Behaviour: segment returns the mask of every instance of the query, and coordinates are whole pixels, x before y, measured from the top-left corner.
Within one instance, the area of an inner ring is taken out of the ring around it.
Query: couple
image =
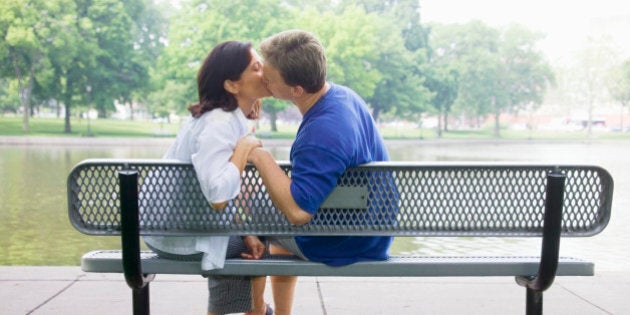
[[[349,167],[374,161],[385,161],[389,159],[385,146],[365,103],[356,93],[345,87],[326,82],[326,59],[322,45],[312,34],[298,29],[279,33],[263,41],[260,48],[264,61],[248,43],[230,41],[220,44],[214,48],[205,60],[198,74],[199,103],[189,107],[192,117],[182,128],[165,157],[192,162],[205,196],[216,210],[222,209],[229,200],[237,196],[241,189],[241,175],[247,163],[252,163],[258,170],[273,202],[292,224],[301,225],[309,223],[322,203],[334,188],[340,175]],[[307,260],[321,262],[334,266],[348,265],[358,261],[387,259],[392,237],[353,237],[349,236],[303,237],[269,237],[271,254],[292,254]],[[226,238],[217,236],[192,238],[144,237],[148,246],[162,256],[175,259],[201,259],[203,269],[221,268],[226,256],[259,259],[266,250],[265,245],[255,236]],[[247,119],[257,119],[261,109],[260,98],[270,96],[290,101],[298,107],[303,117],[290,153],[292,168],[291,177],[286,176],[270,153],[263,148],[261,141],[248,134]],[[241,312],[249,314],[273,314],[272,309],[264,301],[265,277],[209,277],[209,299],[208,314],[223,314]],[[290,314],[297,277],[289,276],[272,276],[271,280],[276,314]]]

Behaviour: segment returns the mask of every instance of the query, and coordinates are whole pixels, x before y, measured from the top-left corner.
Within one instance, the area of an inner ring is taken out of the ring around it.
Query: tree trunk
[[[495,120],[494,133],[494,137],[496,138],[500,138],[500,114],[501,113],[497,112],[495,114]]]
[[[379,117],[380,113],[380,110],[378,108],[374,108],[372,114],[373,118],[375,122],[378,122]]]
[[[31,107],[30,103],[31,95],[33,87],[34,75],[33,67],[31,64],[31,68],[29,74],[28,83],[26,87],[22,87],[20,82],[19,85],[22,106],[24,110],[23,121],[23,131],[27,134],[30,130],[29,124],[29,120],[31,113]]]
[[[437,132],[437,136],[438,138],[442,138],[442,124],[443,114],[441,109],[440,112],[438,114]]]
[[[270,115],[271,131],[273,132],[277,132],[278,131],[277,124],[277,110],[275,109],[272,110],[271,109],[269,113]]]
[[[448,124],[448,112],[446,109],[444,112],[444,129],[443,127],[444,132],[448,132],[449,131]]]
[[[588,105],[587,116],[588,114],[587,121],[587,135],[589,139],[593,137],[592,131],[593,119],[593,105],[594,101],[590,100],[588,101]]]
[[[500,138],[500,111],[497,104],[496,97],[493,96],[492,99],[492,103],[495,113],[494,133],[494,137],[496,138]]]
[[[622,134],[624,131],[624,114],[625,106],[626,106],[625,102],[622,102],[621,107],[620,124],[620,130]]]
[[[72,80],[68,79],[66,82],[65,102],[65,121],[64,132],[67,133],[71,133],[71,124],[70,120],[72,97],[72,93],[73,87]]]
[[[28,133],[29,131],[29,126],[30,104],[29,102],[30,98],[30,92],[32,88],[33,72],[32,65],[31,65],[29,82],[26,88],[23,85],[23,77],[20,69],[18,65],[18,60],[16,54],[10,49],[9,51],[13,60],[13,64],[16,75],[18,82],[18,91],[23,111],[23,122],[22,129],[23,127],[23,132]]]

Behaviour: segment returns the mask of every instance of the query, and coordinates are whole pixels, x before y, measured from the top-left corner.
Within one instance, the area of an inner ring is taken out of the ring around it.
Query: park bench
[[[610,219],[613,188],[613,180],[606,170],[597,166],[506,163],[449,162],[427,163],[378,162],[348,169],[339,180],[336,188],[321,206],[320,213],[310,224],[293,227],[274,207],[255,168],[248,165],[243,175],[243,193],[220,212],[211,209],[203,196],[191,164],[165,160],[85,160],[74,167],[68,178],[68,201],[70,221],[77,230],[90,235],[121,235],[122,250],[97,250],[86,253],[81,262],[83,272],[122,273],[132,290],[134,313],[149,313],[149,284],[156,274],[341,276],[362,277],[461,277],[514,276],[518,284],[526,288],[526,314],[541,314],[543,309],[543,293],[552,283],[555,276],[594,276],[594,262],[569,257],[559,257],[559,238],[592,236],[602,231]],[[541,239],[540,256],[468,257],[457,255],[440,257],[426,256],[394,256],[386,261],[363,262],[341,267],[334,267],[289,257],[268,257],[261,260],[228,259],[223,270],[202,271],[199,262],[166,260],[149,251],[141,250],[140,238],[144,235],[389,235],[401,237],[537,237]],[[291,170],[290,163],[278,162],[288,175]]]

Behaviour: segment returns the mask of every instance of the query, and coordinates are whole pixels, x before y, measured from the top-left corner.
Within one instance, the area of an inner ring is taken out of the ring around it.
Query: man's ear
[[[233,94],[237,94],[239,91],[238,85],[233,81],[229,80],[225,80],[224,83],[224,89],[229,92]]]
[[[291,87],[291,93],[293,97],[301,97],[305,92],[304,88],[298,85]]]

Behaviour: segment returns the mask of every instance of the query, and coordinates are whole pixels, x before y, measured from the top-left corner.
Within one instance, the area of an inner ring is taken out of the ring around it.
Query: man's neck
[[[314,93],[305,93],[300,99],[296,99],[294,102],[300,111],[303,116],[330,88],[330,85],[326,82],[323,87],[318,91]]]

